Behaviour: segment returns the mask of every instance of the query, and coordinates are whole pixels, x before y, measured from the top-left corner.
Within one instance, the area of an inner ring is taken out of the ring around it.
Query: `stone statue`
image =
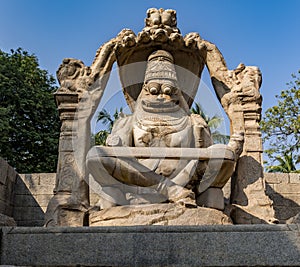
[[[123,158],[120,154],[113,157],[106,156],[107,148],[96,147],[90,151],[87,157],[88,168],[94,179],[102,185],[100,208],[107,208],[118,205],[172,202],[180,202],[188,206],[196,206],[196,202],[201,206],[216,208],[222,210],[224,206],[223,194],[221,189],[231,176],[234,170],[235,161],[242,151],[243,141],[243,135],[233,135],[228,146],[212,146],[212,139],[207,125],[200,115],[190,114],[189,107],[178,85],[173,56],[165,50],[157,50],[150,54],[148,59],[144,82],[137,100],[133,115],[121,118],[115,124],[107,141],[107,146],[138,147],[142,148],[153,147],[169,148],[169,155],[174,155],[172,148],[203,148],[210,147],[212,152],[216,148],[230,154],[229,160],[221,158],[222,162],[212,160],[209,165],[207,160],[199,160],[196,155],[192,160],[182,159],[156,158],[154,154],[149,158]],[[103,154],[106,155],[101,158],[101,152],[104,148]],[[206,196],[202,197],[201,192],[205,192]]]
[[[265,187],[263,175],[261,134],[259,127],[262,100],[259,90],[261,83],[261,74],[258,68],[241,64],[234,70],[229,70],[221,53],[215,45],[201,38],[198,33],[192,33],[182,36],[177,26],[176,11],[152,8],[147,11],[144,30],[137,34],[128,29],[124,29],[114,38],[100,47],[91,66],[87,67],[83,62],[75,59],[65,59],[56,74],[61,85],[55,95],[62,124],[59,147],[59,158],[55,194],[48,206],[46,217],[46,225],[115,225],[160,224],[211,224],[228,222],[232,219],[234,223],[275,223],[272,203],[265,193]],[[90,147],[90,121],[97,108],[106,86],[113,63],[117,61],[124,96],[133,113],[129,116],[124,116],[117,121],[104,147]],[[231,133],[228,145],[212,144],[210,132],[204,120],[198,115],[190,114],[190,108],[198,89],[202,71],[205,65],[208,69],[216,95],[230,120]],[[97,206],[102,210],[94,212],[89,203],[89,175],[99,187],[100,200]],[[231,177],[230,213],[223,217],[224,201],[222,188]],[[221,215],[214,221],[209,211],[218,211]],[[140,218],[146,216],[143,222],[128,218],[133,214]],[[116,215],[123,222],[110,221]],[[87,215],[91,216],[88,224]],[[205,217],[207,221],[200,221]]]

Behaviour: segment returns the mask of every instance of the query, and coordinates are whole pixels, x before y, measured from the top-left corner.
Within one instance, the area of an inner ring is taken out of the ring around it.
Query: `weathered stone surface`
[[[300,173],[289,173],[288,176],[289,174],[289,179],[290,183],[300,183]]]
[[[37,227],[33,228],[19,228],[5,227],[1,229],[1,265],[30,266],[138,266],[184,266],[188,267],[209,266],[300,266],[300,225],[240,225],[236,226],[228,225],[216,225],[214,226],[146,226],[124,227],[66,227],[44,228]]]
[[[19,174],[20,179],[17,180],[17,183],[19,183],[23,182],[28,188],[33,189],[36,187],[43,185],[53,186],[55,185],[56,175],[55,173],[34,173],[32,174]],[[53,192],[53,187],[52,190]]]
[[[214,209],[204,208],[199,207],[195,208],[187,208],[182,205],[169,203],[171,204],[156,204],[129,206],[119,206],[91,213],[89,226],[124,226],[147,225],[219,225],[232,224],[231,219],[222,212]]]
[[[275,212],[279,214],[281,216],[277,216],[281,219],[280,223],[284,223],[292,217],[296,216],[299,212],[300,214],[300,206],[295,207],[291,207],[287,208],[286,206],[277,206],[275,210]]]
[[[279,184],[275,184],[274,187],[275,191],[280,194],[294,194],[300,192],[300,184],[298,183],[292,184],[290,183],[283,186]]]
[[[272,184],[288,183],[289,181],[289,174],[287,173],[264,173],[264,177],[266,182]]]
[[[296,215],[290,218],[285,222],[288,224],[300,224],[300,213],[297,213]]]
[[[17,207],[37,207],[46,208],[49,202],[53,195],[54,194],[47,194],[31,195],[27,194],[23,195],[19,194],[20,195],[16,195],[14,201],[14,205]]]
[[[14,210],[13,216],[16,221],[23,221],[27,220],[28,221],[33,220],[31,221],[38,220],[44,220],[44,211],[38,206],[34,206],[36,207],[15,207]]]
[[[0,200],[0,213],[4,214],[11,217],[13,214],[13,205],[12,203],[8,201]]]
[[[7,226],[17,226],[17,225],[14,219],[13,218],[1,213],[0,214],[0,227]]]
[[[179,88],[180,81],[178,72],[175,64],[181,65],[182,61],[174,62],[175,54],[181,54],[180,50],[171,53],[167,50],[157,50],[147,55],[146,72],[137,99],[132,104],[133,114],[118,119],[114,125],[112,131],[107,140],[107,146],[96,146],[90,149],[86,157],[87,163],[87,171],[91,174],[95,181],[101,185],[100,195],[104,200],[100,206],[103,210],[109,206],[136,204],[136,202],[147,203],[175,202],[195,193],[198,205],[223,210],[224,206],[223,194],[221,189],[226,183],[234,171],[235,162],[242,150],[243,142],[243,135],[238,133],[233,134],[228,145],[213,145],[210,133],[204,119],[199,115],[191,115],[187,102],[184,97],[186,93],[184,88]],[[204,192],[210,187],[214,187],[213,191],[220,194]],[[125,55],[121,54],[118,63],[120,63]],[[202,194],[206,194],[206,197],[198,197]]]
[[[6,161],[2,158],[0,156],[0,184],[1,184],[5,185],[6,183],[7,178],[8,166],[9,166]]]
[[[14,189],[15,181],[17,174],[15,170],[3,159],[0,156],[0,213],[4,214],[11,217],[13,215],[14,197]]]
[[[46,211],[49,201],[53,196],[53,191],[56,178],[56,173],[34,173],[32,174],[22,174],[18,175],[16,181],[14,185],[14,197],[13,201],[14,205],[14,218],[19,226],[42,226],[44,222],[44,214]]]

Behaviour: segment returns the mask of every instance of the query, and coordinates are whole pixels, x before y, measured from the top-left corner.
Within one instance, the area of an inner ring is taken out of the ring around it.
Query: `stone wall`
[[[13,215],[14,197],[14,193],[15,185],[17,174],[15,171],[4,159],[0,158],[0,214],[3,214],[12,217]]]
[[[14,208],[13,216],[19,226],[39,226],[43,225],[44,215],[49,201],[53,194],[53,190],[55,183],[55,174],[51,173],[46,173],[42,174],[22,174],[17,176],[15,181],[14,200],[15,207]],[[300,212],[300,174],[270,173],[265,173],[267,195],[272,199],[275,211],[275,214],[280,223],[285,223],[287,219],[291,218]],[[95,205],[98,200],[98,195],[91,190],[90,193],[91,205]],[[11,208],[11,201],[9,205]]]
[[[280,223],[285,223],[287,219],[288,219],[294,216],[298,213],[300,213],[300,173],[266,173],[264,174],[266,181],[266,191],[269,196],[273,201],[275,211],[275,215],[277,219],[278,219]]]
[[[35,174],[22,174],[18,175],[15,185],[14,207],[14,211],[13,216],[18,226],[42,226],[44,223],[44,215],[46,211],[47,207],[49,201],[53,195],[53,190],[55,185],[56,173],[37,173]]]

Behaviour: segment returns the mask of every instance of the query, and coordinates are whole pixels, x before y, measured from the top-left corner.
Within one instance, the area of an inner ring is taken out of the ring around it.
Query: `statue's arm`
[[[115,49],[117,45],[117,38],[114,38],[104,44],[97,50],[96,55],[93,62],[91,66],[92,74],[92,75],[95,81],[96,80],[110,71],[111,71],[112,66],[116,59],[115,56]]]
[[[209,128],[205,121],[200,115],[196,114],[191,114],[191,121],[193,126],[194,146],[197,148],[205,148],[210,146],[214,143],[213,142]]]
[[[224,95],[230,91],[231,83],[231,71],[228,70],[226,63],[222,54],[216,46],[215,44],[203,40],[202,42],[205,44],[206,50],[206,58],[205,62],[209,72],[212,82],[214,88],[219,99],[220,101]]]

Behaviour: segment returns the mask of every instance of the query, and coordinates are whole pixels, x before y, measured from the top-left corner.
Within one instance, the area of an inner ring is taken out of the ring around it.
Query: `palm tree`
[[[229,142],[229,138],[231,138],[227,135],[221,134],[217,129],[220,125],[223,120],[224,119],[215,115],[212,117],[210,117],[203,112],[203,109],[199,103],[195,102],[193,107],[191,109],[191,113],[200,115],[205,121],[210,129],[211,131],[212,138],[214,142],[215,143],[219,143],[226,144]]]
[[[122,113],[123,109],[122,107],[119,109],[119,111],[117,107],[112,117],[109,112],[105,109],[102,110],[98,113],[97,122],[100,121],[105,125],[108,125],[108,128],[105,130],[101,130],[97,133],[94,136],[96,145],[105,145],[107,137],[111,133],[114,123],[120,116]]]
[[[286,154],[282,157],[284,158],[277,156],[276,159],[279,163],[279,165],[269,166],[266,167],[267,171],[270,172],[275,173],[273,172],[290,173],[300,173],[300,170],[297,170],[296,168],[296,164],[295,164],[293,159],[292,154]]]
[[[112,117],[109,112],[105,109],[101,110],[98,115],[97,120],[97,122],[100,121],[103,123],[101,124],[107,125],[108,123],[108,129],[109,133],[111,132],[114,122],[118,119],[121,114],[122,114],[123,108],[121,107],[119,111],[118,111],[117,107],[113,115]]]

